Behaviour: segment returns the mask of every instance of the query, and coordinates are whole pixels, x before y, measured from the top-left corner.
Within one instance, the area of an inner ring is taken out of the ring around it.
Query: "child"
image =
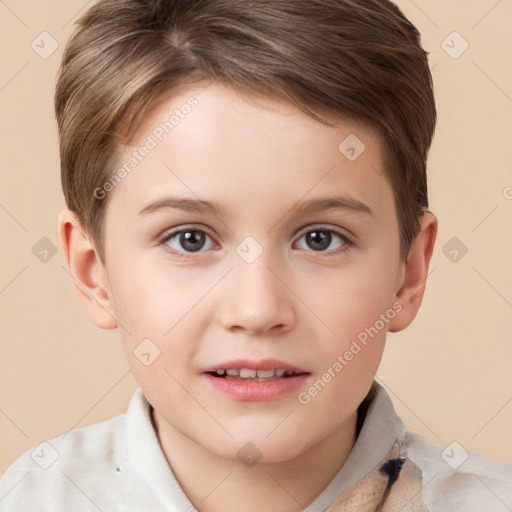
[[[512,467],[460,449],[447,452],[420,435],[406,431],[385,390],[374,380],[388,333],[402,331],[412,322],[421,304],[437,230],[437,218],[428,210],[426,161],[436,122],[432,80],[418,32],[393,3],[383,0],[103,0],[88,9],[66,49],[55,96],[60,138],[63,188],[68,208],[59,217],[60,241],[74,285],[94,324],[105,329],[119,328],[129,365],[139,385],[126,414],[96,425],[75,429],[28,452],[12,465],[0,483],[1,511],[310,511],[504,511],[512,509]]]

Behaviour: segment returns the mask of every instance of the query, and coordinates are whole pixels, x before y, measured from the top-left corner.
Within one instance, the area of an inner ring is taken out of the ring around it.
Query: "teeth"
[[[277,369],[261,370],[257,370],[245,368],[239,369],[221,369],[216,371],[215,373],[220,376],[233,377],[237,377],[243,379],[264,379],[281,378],[285,376],[287,377],[295,374],[295,372],[291,370]]]
[[[270,370],[258,370],[257,373],[258,378],[267,378],[274,377],[276,372],[272,369]]]
[[[255,370],[248,369],[246,368],[241,368],[239,374],[241,378],[255,378],[258,372]]]

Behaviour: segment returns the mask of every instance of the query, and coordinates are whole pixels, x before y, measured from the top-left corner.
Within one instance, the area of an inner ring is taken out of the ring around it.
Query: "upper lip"
[[[204,370],[205,373],[217,372],[217,370],[235,369],[240,369],[245,368],[253,370],[275,370],[280,369],[290,371],[292,371],[297,374],[304,373],[310,373],[301,368],[279,360],[275,359],[252,360],[246,359],[238,359],[213,365]]]

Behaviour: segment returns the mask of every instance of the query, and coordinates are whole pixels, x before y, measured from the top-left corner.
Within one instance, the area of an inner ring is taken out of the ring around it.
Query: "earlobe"
[[[438,224],[437,218],[430,211],[426,211],[420,219],[420,230],[411,245],[406,263],[404,265],[404,273],[403,283],[397,293],[394,300],[400,302],[402,309],[400,312],[389,324],[388,332],[398,332],[404,329],[411,324],[418,312],[422,301],[425,289],[429,266],[436,240]]]
[[[65,208],[59,215],[58,220],[59,240],[73,284],[93,323],[102,329],[114,329],[118,326],[114,313],[114,309],[105,270],[96,251],[87,237],[84,230],[75,213]]]

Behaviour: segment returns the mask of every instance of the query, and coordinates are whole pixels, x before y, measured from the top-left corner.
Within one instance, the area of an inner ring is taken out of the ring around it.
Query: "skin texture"
[[[94,324],[104,329],[118,328],[132,372],[154,409],[153,416],[160,442],[177,478],[196,508],[201,511],[238,510],[242,499],[246,510],[300,511],[321,492],[344,463],[354,443],[357,408],[371,386],[384,349],[386,332],[399,332],[411,323],[420,307],[437,230],[437,218],[427,211],[406,263],[399,260],[399,231],[392,189],[384,177],[381,139],[365,125],[338,118],[336,127],[325,126],[290,105],[271,97],[256,99],[214,82],[207,87],[183,87],[162,98],[147,114],[134,139],[119,158],[120,167],[173,112],[193,96],[198,104],[110,193],[105,222],[106,265],[102,266],[91,241],[72,213],[66,209],[59,216],[60,241],[76,288]],[[207,368],[240,358],[254,360],[274,358],[310,372],[300,389],[271,401],[240,401],[213,388],[203,373]],[[369,342],[307,404],[299,403],[298,392],[305,392],[349,349],[354,339],[394,306],[401,308]],[[169,195],[219,202],[227,210],[224,215],[164,208],[142,216],[138,213],[150,203]],[[341,209],[299,214],[291,210],[299,202],[336,195],[348,196],[369,206],[374,215]],[[180,235],[160,244],[161,237],[182,226],[206,233],[203,246],[196,253],[180,244]],[[365,151],[352,162],[337,147],[351,133],[365,143]],[[161,354],[147,367],[133,353],[145,338],[157,347]],[[241,257],[236,248],[250,235],[263,252],[251,264]],[[350,238],[350,244],[334,234],[322,250],[314,247],[308,232],[335,230]],[[258,463],[251,467],[242,463],[236,453],[249,442],[257,448]]]

